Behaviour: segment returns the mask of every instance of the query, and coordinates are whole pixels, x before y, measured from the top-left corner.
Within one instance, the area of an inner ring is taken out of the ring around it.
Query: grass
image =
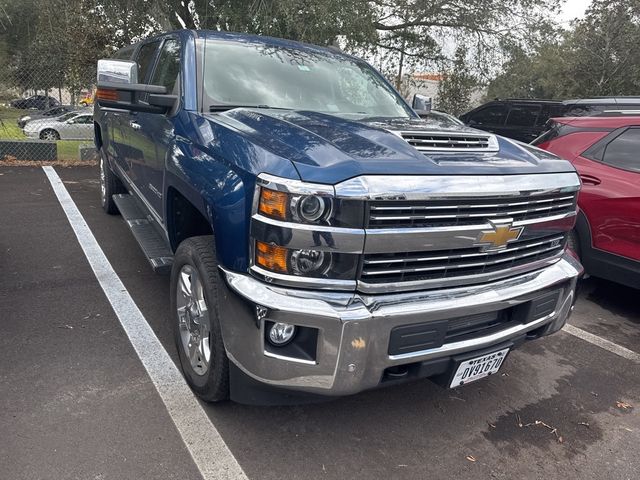
[[[29,111],[3,107],[0,107],[0,140],[25,140],[27,138],[17,124],[17,119],[32,112]],[[92,145],[91,140],[57,140],[57,156],[59,161],[79,161],[79,149],[80,145]]]

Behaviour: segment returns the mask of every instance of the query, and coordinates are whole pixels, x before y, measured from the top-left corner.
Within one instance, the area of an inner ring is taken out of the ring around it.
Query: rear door
[[[575,159],[574,163],[580,175],[583,185],[579,199],[579,203],[589,222],[592,235],[593,247],[603,251],[640,261],[640,126],[616,130]]]
[[[136,121],[140,128],[137,132],[139,139],[140,145],[153,145],[153,152],[149,149],[145,150],[143,169],[144,191],[150,206],[164,219],[163,205],[165,164],[174,144],[175,138],[173,119],[174,111],[166,115],[160,114],[139,112]],[[181,43],[178,37],[168,37],[163,40],[155,67],[150,76],[149,84],[167,87],[167,93],[175,95],[181,99],[180,69],[181,63]]]
[[[148,159],[155,159],[155,146],[147,131],[143,127],[139,119],[146,115],[139,112],[120,113],[119,124],[122,151],[120,157],[121,165],[137,194],[149,207],[148,199],[150,194],[145,181],[145,164]],[[148,83],[158,52],[161,40],[155,40],[142,44],[134,59],[138,65],[138,83]],[[141,101],[146,100],[142,96]]]

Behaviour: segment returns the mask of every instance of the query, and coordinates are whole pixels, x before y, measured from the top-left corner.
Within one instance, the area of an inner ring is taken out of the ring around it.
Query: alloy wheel
[[[197,270],[190,265],[184,265],[180,271],[178,281],[178,287],[176,291],[176,303],[180,335],[184,352],[195,374],[202,376],[206,374],[210,368],[211,356],[209,310],[204,297],[203,285]]]

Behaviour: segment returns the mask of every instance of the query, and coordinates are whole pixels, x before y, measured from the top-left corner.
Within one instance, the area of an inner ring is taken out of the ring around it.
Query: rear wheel
[[[113,195],[127,192],[120,180],[115,175],[107,163],[104,152],[100,148],[100,158],[99,163],[100,171],[101,205],[105,212],[109,214],[114,215],[119,213],[116,205],[113,199]]]
[[[171,306],[174,330],[174,336],[183,372],[188,384],[199,397],[208,402],[219,402],[229,398],[229,365],[222,337],[218,313],[217,283],[219,275],[217,265],[214,240],[213,236],[200,236],[186,239],[178,246],[172,267],[171,280]]]

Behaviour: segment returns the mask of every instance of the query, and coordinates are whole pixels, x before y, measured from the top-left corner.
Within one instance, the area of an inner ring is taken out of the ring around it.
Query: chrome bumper
[[[330,396],[351,394],[378,386],[386,368],[440,358],[483,349],[506,342],[543,327],[543,334],[547,335],[561,329],[569,315],[574,302],[576,283],[583,267],[567,252],[558,262],[543,269],[488,284],[459,288],[375,295],[290,289],[267,284],[248,275],[222,270],[226,282],[221,282],[218,308],[224,341],[229,359],[243,372],[254,380],[275,387]],[[531,300],[541,291],[556,286],[561,290],[555,310],[547,316],[484,336],[445,344],[441,347],[398,355],[388,355],[388,347],[391,330],[396,327],[506,309]],[[277,356],[265,351],[263,315],[270,320],[317,328],[319,332],[315,362]]]

